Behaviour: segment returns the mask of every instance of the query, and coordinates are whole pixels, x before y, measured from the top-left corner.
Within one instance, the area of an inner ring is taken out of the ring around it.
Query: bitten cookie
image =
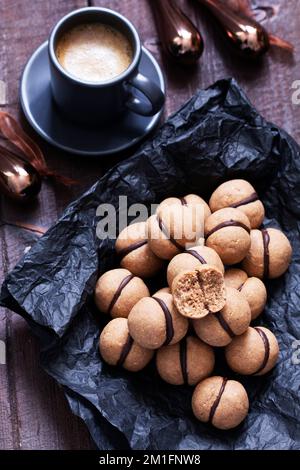
[[[213,370],[215,361],[214,352],[212,348],[201,341],[197,338],[189,336],[180,341],[180,343],[163,347],[157,351],[156,362],[158,372],[161,378],[167,382],[174,385],[181,385],[183,384],[194,385],[210,375]]]
[[[198,420],[206,423],[210,423],[217,428],[224,430],[232,429],[239,425],[247,416],[249,408],[249,401],[247,393],[244,387],[238,382],[234,380],[229,380],[220,376],[215,376],[206,379],[199,383],[195,389],[192,398],[192,407],[194,414]]]
[[[230,368],[236,372],[245,375],[263,375],[270,371],[275,365],[277,361],[279,353],[279,348],[277,340],[273,333],[266,328],[260,326],[255,328],[249,327],[243,335],[235,337],[231,343],[225,348],[225,354],[227,362]]]
[[[121,267],[129,270],[133,274],[140,277],[147,278],[155,275],[163,266],[163,262],[151,250],[148,243],[147,238],[146,222],[141,222],[132,224],[121,231],[116,241],[115,248],[120,260]]]
[[[244,259],[248,252],[250,247],[250,223],[246,215],[237,209],[231,208],[225,208],[217,211],[210,216],[208,218],[205,223],[205,230],[206,246],[207,246],[215,250],[219,255],[224,264],[232,265],[240,262]]]
[[[251,318],[251,313],[249,305],[246,299],[236,289],[230,288],[226,288],[226,301],[225,305],[220,312],[215,313],[211,313],[203,318],[198,320],[193,320],[193,327],[198,337],[206,343],[212,346],[219,347],[228,345],[236,335],[240,335],[246,331],[250,324]]]
[[[178,310],[183,316],[194,319],[202,318],[212,312],[218,312],[224,307],[226,298],[224,279],[222,272],[213,266],[204,265],[192,271],[184,271],[176,276],[172,284],[172,291],[174,302]]]
[[[250,307],[251,313],[251,319],[254,320],[261,314],[265,307],[267,300],[267,292],[266,288],[264,284],[259,278],[253,277],[248,278],[247,273],[241,269],[231,268],[226,271],[224,277],[225,285],[237,289],[246,299]]]
[[[141,370],[149,363],[153,356],[153,352],[142,347],[133,340],[129,333],[128,326],[128,322],[126,318],[115,318],[108,323],[102,331],[100,336],[99,345],[100,353],[105,362],[114,366],[121,366],[126,369],[133,372]]]
[[[183,253],[176,255],[170,262],[167,269],[167,278],[169,286],[172,286],[172,283],[175,277],[180,273],[187,270],[193,270],[196,268],[206,264],[214,266],[224,273],[224,266],[219,256],[215,251],[208,247],[202,246],[195,246],[195,247],[188,249]]]
[[[234,179],[226,182],[220,185],[213,193],[210,199],[209,204],[211,211],[215,212],[220,209],[228,207],[237,208],[247,216],[250,222],[252,229],[259,228],[263,221],[265,214],[264,207],[252,185],[247,181],[240,179]]]
[[[149,291],[143,280],[135,276],[126,269],[119,268],[108,271],[101,276],[97,282],[94,296],[96,304],[100,311],[110,314],[113,318],[120,317],[128,317],[129,313],[133,307],[141,298],[150,296]]]
[[[151,297],[146,297],[135,304],[128,317],[128,326],[130,334],[137,343],[146,348],[153,349],[157,349],[164,345],[173,344],[178,342],[186,335],[188,328],[188,323],[187,319],[180,315],[175,306],[173,300],[172,295],[165,292],[158,292]]]
[[[251,243],[249,251],[243,262],[242,266],[249,276],[252,276],[260,278],[277,278],[286,272],[291,261],[292,253],[292,248],[290,243],[284,233],[277,229],[271,228],[260,230],[252,230],[250,234]]]

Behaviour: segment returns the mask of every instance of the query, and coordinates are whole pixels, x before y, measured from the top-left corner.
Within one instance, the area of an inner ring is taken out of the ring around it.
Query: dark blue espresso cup
[[[139,66],[142,52],[140,40],[137,32],[133,25],[124,17],[118,13],[105,8],[87,7],[69,13],[58,22],[51,33],[48,45],[51,77],[51,86],[53,98],[60,109],[69,119],[83,124],[96,126],[111,122],[115,120],[128,110],[143,116],[151,116],[160,111],[164,103],[164,95],[160,88],[153,82],[139,72]],[[56,49],[59,39],[72,27],[91,22],[95,22],[111,26],[127,37],[133,50],[133,57],[129,66],[124,72],[110,80],[101,82],[87,82],[72,76],[60,64],[56,55]]]

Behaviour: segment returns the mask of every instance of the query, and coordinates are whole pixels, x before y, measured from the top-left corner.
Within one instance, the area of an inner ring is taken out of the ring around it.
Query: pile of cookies
[[[252,185],[246,181],[237,179],[223,183],[213,192],[208,205],[200,196],[190,195],[183,198],[168,198],[159,205],[155,214],[146,221],[132,224],[121,232],[116,242],[115,248],[120,260],[120,268],[106,272],[98,280],[95,291],[95,302],[100,311],[113,317],[100,334],[100,354],[109,365],[121,366],[130,371],[139,371],[148,365],[156,352],[156,367],[161,378],[170,384],[196,386],[192,398],[192,408],[195,415],[201,422],[209,422],[219,429],[230,429],[240,424],[248,413],[249,403],[246,390],[238,381],[219,376],[212,376],[215,364],[215,348],[224,348],[227,364],[235,373],[256,376],[266,374],[276,365],[279,352],[277,339],[269,329],[259,326],[249,326],[263,312],[267,299],[267,292],[263,280],[278,278],[288,269],[292,254],[290,242],[280,230],[273,228],[261,228],[265,214],[264,207]],[[151,295],[147,286],[147,279],[155,276],[166,267],[167,286]]]

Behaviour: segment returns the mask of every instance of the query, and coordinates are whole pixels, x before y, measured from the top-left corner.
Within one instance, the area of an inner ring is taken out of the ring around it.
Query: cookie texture
[[[174,385],[194,385],[210,375],[214,369],[215,359],[214,352],[212,348],[197,338],[188,335],[177,344],[163,347],[157,351],[156,360],[156,364],[158,372],[161,378],[167,382]]]
[[[169,263],[167,270],[167,279],[169,286],[172,286],[173,281],[176,276],[180,273],[187,270],[193,270],[206,264],[214,266],[224,273],[224,266],[218,254],[212,249],[208,247],[204,246],[196,246],[188,249],[184,252],[175,256]]]
[[[250,222],[252,229],[259,228],[263,221],[265,214],[265,210],[263,205],[259,198],[259,197],[254,188],[249,182],[241,179],[234,179],[226,182],[220,185],[213,193],[209,201],[209,205],[212,212],[214,212],[220,209],[228,207],[237,208],[247,216]]]
[[[203,318],[198,320],[193,320],[193,325],[195,332],[200,339],[212,346],[219,347],[228,345],[236,336],[244,333],[250,325],[251,317],[251,311],[248,302],[238,290],[231,288],[226,288],[226,302],[223,308],[218,312],[209,314]]]
[[[151,250],[148,243],[146,222],[139,222],[130,225],[121,231],[116,241],[115,248],[117,255],[118,255],[121,267],[129,270],[133,274],[142,278],[146,278],[151,277],[158,273],[163,268],[163,261],[155,255]]]
[[[282,231],[272,228],[269,228],[261,230],[252,230],[250,234],[251,244],[248,252],[243,262],[242,266],[249,276],[261,278],[267,278],[272,279],[277,278],[284,274],[287,270],[291,261],[292,253],[292,248],[288,239]]]
[[[234,208],[225,208],[217,211],[207,218],[205,225],[205,233],[206,245],[216,251],[224,264],[231,265],[241,262],[246,256],[250,247],[250,228],[251,228],[249,220],[245,214],[239,210]]]
[[[248,303],[251,311],[251,319],[254,320],[262,313],[265,307],[267,300],[267,291],[263,281],[258,278],[254,277],[249,277],[245,282],[239,289],[242,295],[244,296]]]
[[[146,348],[153,349],[158,349],[163,345],[174,344],[181,340],[186,335],[188,328],[188,321],[178,311],[174,304],[172,295],[165,292],[158,292],[151,297],[146,297],[140,300],[132,309],[128,317],[128,326],[130,334],[138,344]]]
[[[206,423],[210,423],[217,428],[224,430],[232,429],[239,425],[247,416],[249,409],[249,401],[247,393],[244,387],[238,382],[234,380],[229,380],[220,376],[214,376],[204,380],[197,385],[192,396],[192,407],[194,414],[198,420]]]
[[[127,269],[119,268],[105,272],[99,279],[96,284],[94,297],[96,305],[101,312],[110,314],[113,318],[120,317],[127,318],[132,308],[141,298],[150,296],[149,290],[143,280],[135,276],[129,271]]]
[[[113,366],[120,366],[130,371],[135,372],[142,370],[149,363],[153,356],[153,351],[143,348],[133,340],[129,333],[128,326],[128,320],[125,318],[115,318],[108,323],[104,328],[101,333],[99,341],[99,347],[100,353],[104,361]]]
[[[225,283],[226,287],[229,287],[234,288],[239,290],[241,288],[248,278],[248,277],[247,273],[243,270],[238,268],[230,268],[225,271],[224,278]]]
[[[188,203],[188,195],[187,199],[183,198],[179,199],[175,198],[171,198],[163,202],[157,209],[156,214],[150,217],[147,222],[148,238],[150,247],[157,256],[163,259],[170,259],[177,254],[189,247],[196,245],[199,239],[203,238],[204,230],[205,212],[203,202],[197,203]],[[198,201],[203,201],[200,197]],[[193,199],[198,197],[194,195]]]
[[[226,287],[231,287],[237,289],[246,299],[250,307],[251,313],[251,319],[254,320],[262,313],[265,307],[267,300],[267,291],[265,285],[261,279],[254,277],[248,277],[247,273],[243,270],[238,268],[231,268],[226,271],[224,277]]]
[[[248,375],[263,375],[270,371],[275,365],[278,359],[279,352],[279,348],[277,340],[274,334],[267,328],[259,326],[260,327],[249,327],[243,335],[235,337],[231,343],[226,347],[225,352],[226,361],[231,369],[239,374]]]
[[[201,318],[207,315],[211,312],[217,312],[221,310],[225,304],[226,296],[223,272],[212,266],[204,265],[192,271],[185,271],[177,275],[172,284],[172,291],[174,302],[178,310],[183,316],[194,319]]]
[[[174,205],[193,207],[200,207],[200,213],[203,214],[205,220],[211,213],[209,206],[204,199],[199,196],[195,194],[189,194],[181,198],[171,197],[164,200],[160,203],[158,207],[156,212],[160,215],[164,210],[167,207]]]

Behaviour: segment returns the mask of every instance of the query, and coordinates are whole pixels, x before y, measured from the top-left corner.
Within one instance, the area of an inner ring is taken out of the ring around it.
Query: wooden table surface
[[[300,106],[292,103],[292,83],[300,78],[300,0],[260,0],[252,3],[258,6],[274,6],[266,10],[259,10],[261,16],[266,11],[271,14],[263,21],[269,30],[284,37],[296,46],[294,57],[275,49],[259,64],[240,65],[240,61],[226,50],[213,25],[197,4],[197,0],[178,1],[191,18],[197,23],[205,38],[205,52],[196,70],[181,69],[161,58],[161,51],[149,4],[156,0],[102,0],[96,1],[72,0],[0,0],[0,78],[6,85],[6,99],[0,108],[7,110],[20,119],[25,128],[34,136],[43,148],[49,166],[63,174],[80,180],[80,185],[68,190],[45,181],[37,202],[25,209],[4,199],[0,198],[0,222],[28,223],[47,228],[56,220],[68,203],[79,195],[101,176],[112,162],[101,159],[92,159],[66,154],[42,142],[29,128],[20,113],[18,91],[22,69],[33,51],[45,40],[56,21],[71,10],[88,5],[97,5],[115,9],[129,18],[137,28],[144,44],[154,55],[163,67],[167,84],[166,116],[173,112],[191,96],[196,89],[206,87],[218,79],[231,76],[236,78],[264,117],[282,127],[300,141]],[[0,340],[6,343],[6,365],[0,365],[0,449],[92,449],[94,445],[83,423],[71,413],[62,392],[55,382],[44,373],[39,364],[37,344],[24,320],[7,310],[0,308]],[[14,266],[26,248],[32,245],[38,237],[35,233],[5,224],[0,227],[0,282]]]

